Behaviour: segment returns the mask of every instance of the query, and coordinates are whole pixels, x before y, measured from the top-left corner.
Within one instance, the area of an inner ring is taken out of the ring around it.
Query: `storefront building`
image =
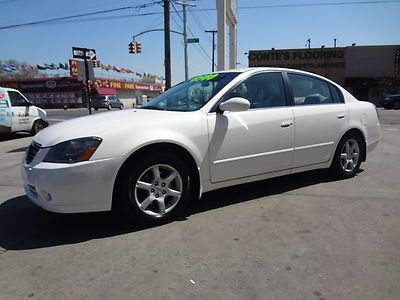
[[[331,48],[291,49],[251,50],[248,55],[249,61],[249,67],[278,67],[298,69],[307,71],[324,76],[340,84],[353,94],[358,99],[372,102],[378,104],[383,99],[386,94],[393,92],[400,92],[400,45],[390,45],[386,46],[358,46]]]
[[[0,86],[14,88],[19,90],[35,105],[45,108],[61,108],[66,105],[70,108],[86,107],[87,103],[85,95],[85,87],[82,82],[73,77],[61,77],[59,78],[44,78],[0,81]],[[95,90],[97,94],[115,94],[123,103],[125,107],[132,107],[138,96],[145,95],[151,98],[158,96],[163,91],[163,87],[158,84],[152,84],[126,81],[122,81],[111,79],[96,78],[92,85],[92,91]]]

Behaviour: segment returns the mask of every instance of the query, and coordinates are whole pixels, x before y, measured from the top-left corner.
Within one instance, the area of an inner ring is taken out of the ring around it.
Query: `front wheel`
[[[393,105],[393,109],[395,110],[399,110],[400,108],[400,101],[396,101],[398,102],[394,102]]]
[[[331,169],[335,175],[341,178],[350,178],[354,176],[357,172],[361,164],[361,161],[364,149],[362,145],[362,139],[356,134],[352,133],[344,136],[339,143],[337,148],[332,162]]]
[[[116,208],[119,210],[133,222],[149,226],[159,225],[173,220],[183,212],[189,203],[191,194],[191,181],[190,174],[186,166],[179,158],[172,155],[158,153],[151,157],[146,157],[139,160],[135,160],[126,170],[124,176],[120,176],[117,184],[116,197],[114,201]]]
[[[107,107],[107,110],[111,110],[112,108],[112,107],[110,103]]]
[[[40,131],[46,127],[46,125],[44,121],[42,120],[37,120],[33,123],[31,131],[31,135],[35,135]]]

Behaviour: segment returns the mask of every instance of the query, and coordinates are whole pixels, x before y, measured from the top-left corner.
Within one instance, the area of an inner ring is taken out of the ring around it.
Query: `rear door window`
[[[330,104],[334,103],[328,83],[322,80],[309,76],[294,74],[288,74],[291,87],[293,92],[294,102],[295,105],[311,105]]]

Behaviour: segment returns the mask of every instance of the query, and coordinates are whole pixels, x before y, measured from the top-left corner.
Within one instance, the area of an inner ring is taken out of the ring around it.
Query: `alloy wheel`
[[[181,198],[183,190],[183,182],[181,177],[177,170],[170,165],[162,164],[157,164],[148,168],[139,176],[137,181],[135,184],[133,192],[134,199],[139,209],[148,215],[155,217],[161,217],[171,211],[178,203]]]
[[[350,139],[346,141],[341,150],[340,161],[341,159],[341,165],[344,171],[349,173],[353,172],[357,165],[359,161],[360,157],[360,150],[359,143],[354,139]]]

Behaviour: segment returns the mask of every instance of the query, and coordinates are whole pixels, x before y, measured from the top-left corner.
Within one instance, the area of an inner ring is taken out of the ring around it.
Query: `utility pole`
[[[187,41],[187,20],[186,7],[188,6],[195,7],[196,5],[192,3],[187,3],[186,1],[182,1],[182,2],[177,1],[176,4],[182,5],[183,11],[183,29],[184,49],[184,56],[185,76],[185,81],[188,80],[188,60]]]
[[[311,41],[310,37],[307,41],[305,46],[308,46],[309,50],[311,46]]]
[[[165,78],[166,82],[165,85],[165,89],[167,90],[171,88],[171,63],[170,42],[170,0],[163,0],[164,4],[164,48],[165,56],[164,60],[165,70]]]
[[[214,72],[215,62],[215,34],[219,31],[215,30],[205,30],[206,33],[212,33],[212,72]]]
[[[86,53],[89,52],[89,49],[84,48],[84,56],[85,72],[86,92],[88,105],[89,115],[91,115],[92,114],[91,107],[90,91],[89,80],[89,70],[87,58]]]

